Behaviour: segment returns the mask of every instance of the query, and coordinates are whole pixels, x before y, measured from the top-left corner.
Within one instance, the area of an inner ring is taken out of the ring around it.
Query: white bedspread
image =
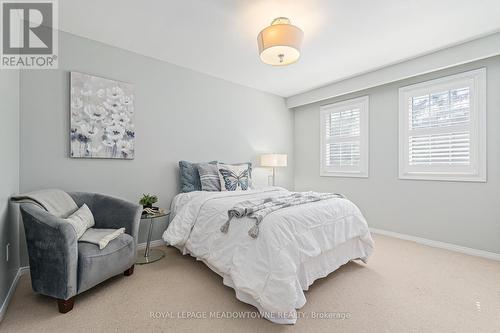
[[[347,199],[337,198],[286,208],[275,212],[266,217],[261,224],[258,239],[249,238],[248,231],[256,221],[250,218],[234,219],[227,234],[221,232],[220,227],[227,219],[227,211],[236,203],[245,200],[284,195],[289,191],[275,187],[269,187],[259,190],[232,192],[193,192],[176,195],[172,208],[173,219],[162,237],[166,242],[206,263],[209,267],[224,278],[224,284],[234,288],[238,299],[256,306],[263,316],[274,322],[291,324],[296,322],[296,310],[305,304],[304,292],[316,278],[323,277],[354,258],[366,261],[373,251],[373,241],[370,235],[366,221],[357,207]]]

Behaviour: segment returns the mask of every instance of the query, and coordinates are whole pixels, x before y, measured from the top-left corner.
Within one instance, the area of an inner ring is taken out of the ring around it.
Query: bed
[[[366,221],[358,208],[346,198],[336,198],[280,209],[267,216],[260,225],[259,235],[256,239],[249,237],[248,230],[255,224],[255,220],[246,217],[232,221],[227,233],[221,232],[220,228],[228,219],[228,210],[236,204],[245,200],[282,196],[288,194],[287,190],[277,187],[266,187],[247,191],[233,191],[215,192],[197,191],[178,194],[174,199],[172,205],[172,219],[163,237],[167,244],[177,247],[183,254],[190,254],[203,262],[211,269],[222,277],[225,285],[234,289],[238,299],[256,307],[264,318],[279,324],[294,324],[297,319],[296,309],[300,309],[307,302],[304,293],[315,280],[326,276],[351,260],[359,259],[366,262],[373,250],[373,242]]]

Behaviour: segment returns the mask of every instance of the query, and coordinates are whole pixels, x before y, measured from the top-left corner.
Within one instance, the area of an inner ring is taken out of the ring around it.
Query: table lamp
[[[273,178],[272,185],[275,186],[275,168],[278,167],[286,167],[287,165],[287,155],[285,154],[263,154],[265,155],[261,155],[261,166],[264,167],[271,167],[273,171],[272,180]]]

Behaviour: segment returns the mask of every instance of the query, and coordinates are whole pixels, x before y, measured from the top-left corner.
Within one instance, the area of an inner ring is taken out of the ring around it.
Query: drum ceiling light
[[[303,37],[303,31],[299,28],[291,24],[289,19],[285,17],[280,17],[273,20],[270,26],[267,27],[260,32],[257,38],[260,57],[263,62],[275,66],[283,66],[291,64],[297,61],[300,56],[300,48]]]

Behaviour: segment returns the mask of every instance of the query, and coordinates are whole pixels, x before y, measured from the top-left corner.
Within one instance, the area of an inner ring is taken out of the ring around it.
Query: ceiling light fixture
[[[260,57],[263,62],[275,66],[283,66],[291,64],[297,61],[300,56],[300,48],[303,37],[303,31],[299,28],[290,24],[290,20],[285,17],[278,17],[271,22],[271,25],[262,30],[257,37]]]

